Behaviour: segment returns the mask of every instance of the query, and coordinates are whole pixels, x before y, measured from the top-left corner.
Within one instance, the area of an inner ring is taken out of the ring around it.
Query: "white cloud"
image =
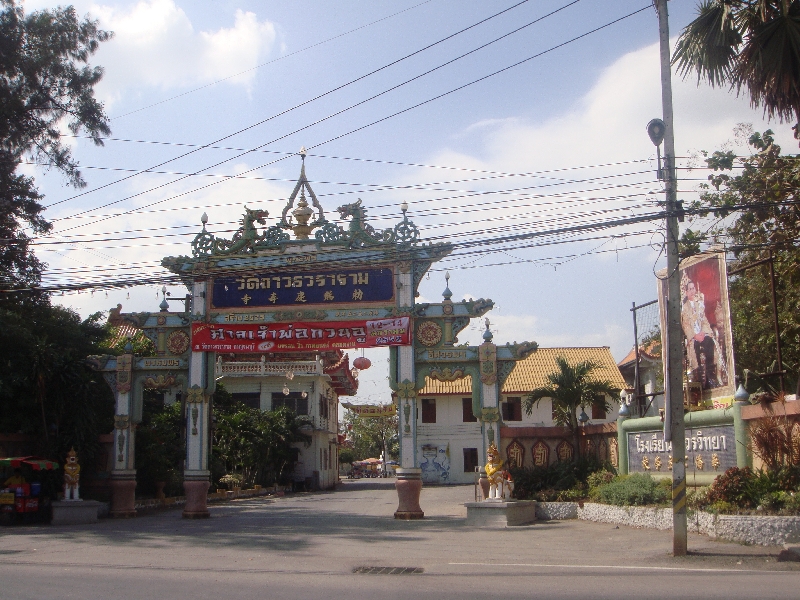
[[[449,148],[441,148],[431,160],[441,164],[472,165],[479,163],[485,168],[516,172],[641,158],[654,155],[655,151],[644,129],[649,119],[662,116],[658,46],[651,45],[623,56],[602,72],[594,86],[561,115],[543,122],[535,122],[529,119],[484,119],[469,126],[462,133],[473,132],[485,134],[480,154],[483,160]],[[763,122],[761,110],[751,110],[747,98],[738,98],[726,89],[714,89],[704,85],[697,87],[695,79],[682,80],[673,75],[676,153],[680,156],[696,148],[712,150],[733,136],[732,131],[738,122],[752,122],[758,131],[770,126],[776,132],[778,141],[789,151],[793,147],[789,125]]]
[[[98,89],[98,95],[106,101],[113,101],[125,91],[145,85],[165,89],[211,82],[257,66],[274,47],[276,40],[276,27],[269,21],[259,21],[255,13],[236,10],[233,27],[224,27],[211,31],[197,31],[187,15],[173,0],[143,0],[132,6],[120,8],[99,4],[92,5],[88,12],[100,21],[101,27],[114,32],[114,38],[101,46],[93,62],[105,66],[106,74]],[[255,76],[254,70],[229,80],[230,84],[249,85]]]

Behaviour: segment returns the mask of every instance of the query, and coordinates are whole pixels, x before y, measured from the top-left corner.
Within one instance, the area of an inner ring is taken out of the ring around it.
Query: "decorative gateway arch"
[[[420,243],[418,228],[408,219],[406,203],[401,204],[403,219],[392,228],[379,231],[368,224],[361,200],[337,208],[341,219],[350,219],[347,230],[328,220],[305,175],[305,150],[299,152],[303,160],[299,179],[277,222],[267,227],[268,211],[246,208],[240,227],[231,239],[221,239],[206,230],[207,216],[202,215],[202,230],[192,242],[192,256],[164,257],[162,265],[179,276],[189,290],[185,312],[170,312],[166,298],[157,313],[124,314],[112,311],[111,322],[133,324],[154,341],[158,355],[141,359],[127,353],[119,357],[93,357],[97,368],[103,371],[116,396],[115,437],[116,462],[112,475],[112,513],[120,516],[134,514],[135,470],[133,460],[135,428],[141,417],[142,391],[146,386],[181,392],[186,407],[185,518],[208,517],[206,498],[209,485],[210,419],[209,406],[215,387],[215,354],[241,354],[295,357],[352,348],[388,347],[390,351],[390,383],[399,408],[400,460],[396,481],[399,503],[395,518],[422,518],[419,500],[422,481],[416,438],[417,409],[416,391],[424,386],[426,377],[449,380],[472,375],[473,411],[482,424],[484,449],[499,437],[498,389],[516,362],[537,348],[535,342],[495,347],[487,328],[482,346],[455,346],[459,331],[494,307],[491,300],[453,302],[448,288],[441,304],[415,304],[419,283],[432,264],[452,252],[451,243]]]

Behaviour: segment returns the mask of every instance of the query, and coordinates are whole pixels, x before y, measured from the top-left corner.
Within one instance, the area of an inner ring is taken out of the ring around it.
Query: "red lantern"
[[[353,365],[356,369],[363,370],[368,369],[371,365],[371,361],[367,358],[362,356],[357,358],[353,361]]]

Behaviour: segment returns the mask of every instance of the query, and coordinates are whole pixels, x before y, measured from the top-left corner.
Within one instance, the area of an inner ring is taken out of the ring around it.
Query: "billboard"
[[[684,388],[702,390],[702,399],[717,406],[714,399],[732,397],[735,387],[731,324],[728,296],[726,265],[724,251],[698,255],[681,262],[679,269],[682,342],[684,350]],[[659,299],[662,339],[667,338],[664,334],[666,326],[666,303],[668,291],[665,269],[658,272]]]
[[[325,322],[298,322],[255,324],[192,323],[192,351],[203,352],[248,353],[269,352],[326,351],[340,349],[411,345],[411,329],[409,316],[384,319]]]

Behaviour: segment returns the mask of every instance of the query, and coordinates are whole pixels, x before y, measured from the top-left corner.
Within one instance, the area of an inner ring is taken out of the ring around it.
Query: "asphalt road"
[[[424,488],[421,503],[427,519],[416,522],[399,522],[391,518],[397,503],[392,480],[345,481],[337,491],[241,501],[211,507],[212,519],[198,521],[182,520],[180,510],[170,510],[129,520],[105,520],[95,525],[61,527],[37,526],[0,528],[0,600],[46,600],[66,598],[219,600],[223,598],[331,599],[458,598],[800,598],[800,563],[777,561],[780,549],[723,543],[692,535],[689,541],[690,557],[671,558],[671,533],[575,521],[541,522],[530,526],[493,531],[467,528],[463,503],[472,500],[473,487]],[[403,573],[374,572],[391,567],[407,570]]]

